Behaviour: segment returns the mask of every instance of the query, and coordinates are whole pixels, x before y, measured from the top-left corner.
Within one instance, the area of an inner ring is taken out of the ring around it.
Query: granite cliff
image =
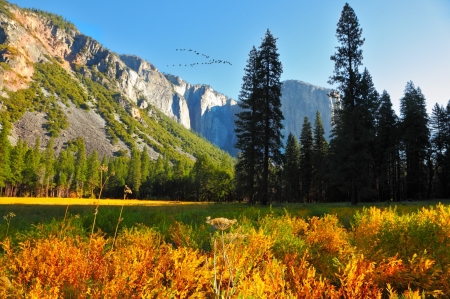
[[[281,101],[282,105],[281,109],[285,119],[283,123],[285,127],[283,131],[286,140],[289,133],[294,134],[298,139],[301,132],[303,121],[305,116],[309,118],[311,124],[313,127],[317,110],[321,113],[322,121],[325,131],[325,136],[328,140],[332,127],[331,122],[334,100],[327,95],[332,91],[326,88],[315,86],[305,82],[296,80],[285,80],[282,85],[282,94]]]

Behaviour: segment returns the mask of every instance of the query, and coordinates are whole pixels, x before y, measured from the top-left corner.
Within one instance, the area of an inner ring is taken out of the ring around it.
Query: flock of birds
[[[229,64],[230,66],[233,64],[228,61],[222,60],[210,59],[209,61],[205,62],[199,62],[188,64],[184,64],[184,66],[188,66],[189,65],[192,67],[198,65],[221,64]],[[181,51],[179,52],[185,51],[192,52],[197,55],[200,55],[209,60],[210,56],[201,53],[191,49],[176,49],[176,51]],[[183,64],[178,64],[180,65],[174,64],[171,66],[183,66]],[[167,65],[167,67],[170,67],[170,65]]]

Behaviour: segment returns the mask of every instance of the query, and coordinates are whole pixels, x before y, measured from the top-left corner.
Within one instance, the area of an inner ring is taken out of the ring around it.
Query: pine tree
[[[255,202],[254,185],[258,184],[258,195],[263,204],[267,204],[269,200],[268,192],[269,188],[269,163],[281,164],[282,133],[281,133],[283,116],[281,110],[281,84],[280,79],[282,68],[276,45],[276,37],[275,39],[268,29],[257,51],[254,47],[250,53],[239,98],[241,107],[243,111],[237,114],[236,127],[235,131],[237,135],[238,141],[235,146],[242,151],[236,167],[237,177],[245,178],[245,184],[240,184],[247,192],[250,205]]]
[[[378,193],[378,199],[382,201],[394,200],[398,200],[398,175],[397,170],[399,161],[398,158],[398,118],[395,112],[392,108],[392,103],[389,94],[384,90],[380,98],[380,107],[377,116],[377,132],[375,140],[375,164],[377,167],[377,175],[379,182]]]
[[[294,202],[298,201],[300,188],[299,184],[300,180],[300,149],[298,141],[296,137],[291,132],[287,138],[286,148],[285,153],[285,161],[283,169],[284,171],[284,177],[286,193],[286,200],[289,202]]]
[[[50,189],[53,189],[54,185],[54,178],[56,171],[55,167],[56,161],[54,149],[54,142],[52,138],[51,138],[48,143],[46,147],[45,151],[43,155],[43,166],[45,174],[44,173],[45,196],[48,197]]]
[[[74,177],[75,183],[75,189],[78,197],[82,197],[84,195],[84,191],[87,180],[87,157],[85,144],[83,139],[80,136],[75,142],[76,160],[75,179]]]
[[[374,86],[371,75],[366,68],[365,68],[362,74],[360,85],[360,99],[358,100],[356,110],[357,114],[355,123],[358,125],[359,129],[356,137],[360,148],[358,152],[359,162],[359,172],[358,183],[360,196],[367,200],[374,200],[378,195],[375,188],[377,180],[378,181],[376,168],[374,160],[375,158],[375,148],[376,126],[376,121],[380,106],[380,97]]]
[[[417,90],[411,80],[405,87],[404,96],[400,99],[401,125],[403,148],[405,154],[406,166],[406,190],[407,198],[416,199],[423,199],[426,195],[426,180],[425,161],[427,150],[429,146],[429,139],[428,116],[426,112],[426,100],[419,87]]]
[[[127,181],[128,184],[133,191],[134,196],[139,195],[139,189],[141,185],[141,158],[140,154],[142,154],[135,148],[133,148],[131,154],[131,158]]]
[[[12,175],[10,165],[10,159],[11,145],[9,141],[8,136],[12,126],[9,122],[3,120],[2,127],[0,134],[0,196],[2,195],[3,189],[10,180]]]
[[[240,150],[239,158],[236,164],[236,171],[237,175],[240,179],[239,185],[241,186],[242,193],[247,197],[250,204],[254,204],[255,200],[254,198],[257,173],[259,164],[262,159],[262,151],[260,147],[260,137],[256,121],[257,108],[257,90],[258,84],[256,79],[258,52],[254,46],[249,54],[241,88],[238,105],[243,110],[236,114],[237,118],[235,122],[236,126],[235,131],[238,139],[235,147]]]
[[[326,160],[328,152],[328,143],[325,137],[325,133],[323,125],[321,116],[319,111],[317,110],[314,125],[314,134],[313,155],[312,159],[313,169],[313,183],[316,195],[316,201],[323,201],[324,182],[326,175]]]
[[[211,180],[213,176],[214,171],[212,163],[210,159],[207,154],[201,154],[197,159],[192,170],[191,174],[195,192],[195,199],[201,201],[205,201],[209,200],[212,194],[213,185],[213,181]]]
[[[23,140],[19,139],[16,145],[11,152],[10,166],[12,178],[13,189],[10,196],[18,196],[21,192],[21,186],[24,182],[23,175],[25,167],[25,157],[27,150],[28,152],[28,147],[27,143]]]
[[[95,194],[94,193],[95,188],[98,188],[100,184],[100,175],[99,170],[100,162],[98,158],[98,154],[97,150],[95,150],[88,156],[87,163],[87,173],[86,180],[89,185],[89,190],[90,198],[96,198]]]
[[[30,148],[25,155],[25,162],[26,160],[25,166],[26,164],[23,174],[24,178],[25,186],[30,196],[37,196],[40,194],[36,194],[39,184],[39,173],[41,162],[40,142],[40,138],[37,138],[35,143],[34,148]]]
[[[450,176],[449,162],[450,136],[450,114],[449,116],[450,100],[446,108],[443,106],[436,103],[432,110],[432,113],[430,118],[431,140],[431,144],[433,152],[434,165],[434,169],[441,185],[440,195],[444,198],[448,198],[449,194],[448,185],[448,179]]]
[[[71,184],[75,176],[75,158],[71,150],[64,150],[60,152],[58,159],[56,175],[57,193],[57,197],[69,197],[69,193]]]
[[[45,196],[44,192],[45,176],[45,152],[41,152],[41,142],[39,137],[34,148],[34,153],[35,157],[39,157],[39,159],[36,159],[36,166],[35,170],[36,178],[36,187],[38,187],[37,192],[37,197],[41,197]]]
[[[283,126],[282,122],[284,118],[281,111],[281,83],[280,79],[282,72],[282,67],[276,45],[276,40],[268,29],[259,48],[259,53],[257,61],[257,70],[256,75],[258,84],[257,93],[257,106],[260,112],[256,114],[256,123],[260,128],[258,131],[261,136],[263,155],[262,191],[261,200],[262,204],[268,204],[269,200],[268,193],[269,163],[273,163],[276,165],[280,165],[282,161],[282,156],[280,151],[283,146],[282,141],[283,136],[281,133]]]
[[[354,10],[346,3],[341,14],[340,20],[337,25],[336,36],[340,45],[336,47],[337,51],[330,59],[335,62],[334,75],[330,77],[329,84],[338,84],[337,89],[340,95],[338,104],[335,110],[335,115],[331,146],[334,162],[333,166],[335,179],[342,188],[343,194],[349,196],[352,204],[357,204],[359,195],[366,186],[367,181],[366,177],[365,168],[361,170],[361,164],[365,165],[365,161],[368,157],[367,146],[364,137],[364,119],[360,119],[363,111],[364,104],[361,99],[361,73],[359,73],[359,68],[362,64],[363,57],[361,47],[364,43],[360,26]]]
[[[148,177],[150,174],[150,158],[147,151],[147,147],[144,147],[143,151],[141,154],[141,180],[142,182],[146,181]]]
[[[308,117],[304,117],[301,133],[300,140],[300,164],[301,186],[301,196],[304,201],[309,201],[310,190],[311,186],[313,171],[313,147],[314,139],[311,125]]]

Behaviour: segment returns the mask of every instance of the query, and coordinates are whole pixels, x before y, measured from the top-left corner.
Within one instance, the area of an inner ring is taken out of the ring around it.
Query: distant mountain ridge
[[[61,148],[68,140],[83,136],[89,150],[97,149],[100,154],[109,156],[120,150],[129,150],[132,145],[141,148],[145,145],[155,159],[161,151],[161,143],[156,141],[159,137],[150,135],[143,129],[130,130],[135,126],[127,123],[118,111],[111,112],[114,116],[109,118],[100,112],[98,101],[86,85],[85,80],[96,82],[108,90],[115,91],[117,95],[111,94],[111,99],[123,109],[139,125],[151,129],[146,118],[155,119],[159,111],[185,128],[196,132],[232,155],[236,156],[234,126],[235,114],[240,110],[236,101],[214,90],[209,85],[192,85],[177,76],[160,72],[154,65],[134,55],[119,55],[105,48],[101,44],[70,26],[64,28],[46,15],[18,8],[13,5],[1,4],[0,23],[0,88],[5,90],[1,95],[8,99],[8,92],[15,92],[29,87],[35,73],[34,63],[47,63],[56,64],[66,70],[82,87],[87,93],[89,101],[85,104],[93,109],[86,112],[73,103],[57,104],[68,120],[69,124],[55,140],[55,146]],[[320,110],[327,135],[331,128],[332,101],[327,97],[328,90],[299,81],[289,80],[282,83],[282,110],[285,117],[285,137],[290,131],[299,137],[304,116],[308,116],[313,123],[316,110]],[[32,142],[36,137],[43,136],[43,147],[50,137],[45,128],[45,122],[48,115],[48,111],[33,111],[29,109],[14,121],[13,140],[20,138]],[[111,129],[114,124],[116,130],[129,130],[130,138],[115,138],[115,133]],[[198,153],[188,151],[179,146],[172,145],[173,150],[194,156]],[[8,106],[0,101],[0,110],[8,110]],[[176,139],[181,138],[172,132],[167,132]]]

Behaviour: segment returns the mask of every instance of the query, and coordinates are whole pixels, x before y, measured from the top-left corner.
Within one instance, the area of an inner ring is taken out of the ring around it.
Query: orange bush
[[[449,208],[440,205],[435,208],[427,209],[405,215],[399,215],[392,210],[367,209],[357,215],[350,231],[343,227],[336,216],[313,217],[307,220],[287,215],[280,217],[268,216],[261,218],[255,227],[248,226],[240,227],[238,223],[218,231],[209,236],[210,249],[204,249],[206,226],[197,232],[191,227],[181,223],[173,225],[169,232],[172,243],[167,243],[162,235],[152,229],[142,226],[124,230],[119,234],[113,249],[113,239],[97,233],[90,238],[77,235],[75,229],[63,226],[64,233],[31,234],[16,246],[7,238],[2,242],[4,253],[0,259],[0,298],[337,298],[450,298]],[[397,243],[387,243],[395,239]]]

